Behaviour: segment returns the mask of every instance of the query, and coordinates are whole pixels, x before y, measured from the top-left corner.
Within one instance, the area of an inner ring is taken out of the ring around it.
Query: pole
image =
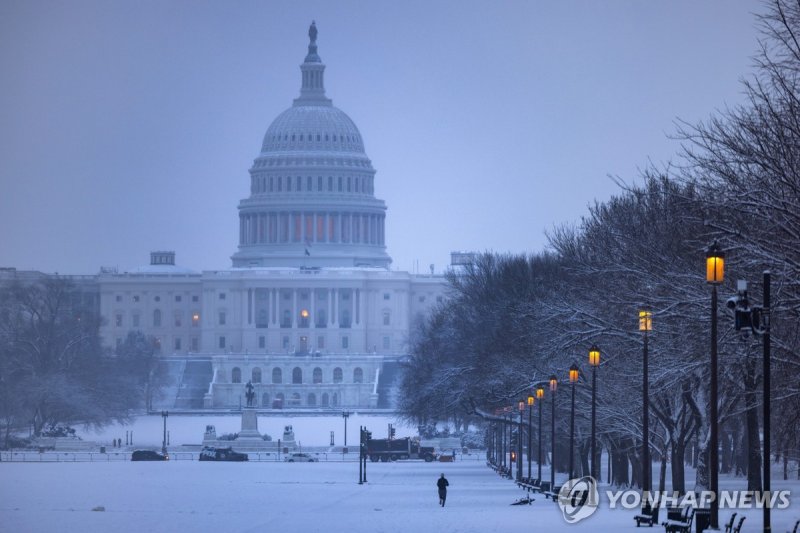
[[[166,444],[167,446],[166,427],[166,422],[168,414],[168,411],[162,411],[163,425],[163,431],[162,452],[165,456],[167,452]]]
[[[522,443],[523,435],[523,421],[522,423],[523,416],[521,412],[519,414],[518,436],[517,443],[517,451],[516,478],[517,482],[522,480],[522,451],[523,447]]]
[[[766,503],[763,509],[763,532],[767,533],[771,532],[770,488],[771,482],[770,464],[771,442],[770,433],[771,429],[770,412],[771,363],[770,312],[771,301],[770,288],[770,272],[766,270],[763,274],[763,310],[764,326],[763,359],[764,413],[763,418],[764,433],[763,438],[764,451],[763,460],[764,492]]]
[[[359,484],[363,484],[362,463],[364,454],[363,437],[363,426],[360,426],[360,435],[359,458]]]
[[[538,448],[538,463],[537,467],[538,471],[538,480],[541,485],[542,479],[542,456],[543,446],[542,448],[543,440],[543,402],[540,401],[539,406],[539,422],[538,427],[539,431]]]
[[[591,424],[591,476],[598,480],[599,476],[599,471],[597,470],[596,439],[596,388],[597,384],[596,377],[596,366],[592,365],[592,401]]]
[[[528,409],[529,416],[528,433],[528,457],[527,455],[528,463],[528,481],[530,482],[531,478],[532,456],[532,414],[533,406],[531,405]]]
[[[718,499],[718,402],[718,392],[717,329],[717,288],[712,283],[711,320],[711,357],[710,420],[710,448],[709,452],[710,486],[712,497],[710,509],[710,528],[719,530],[718,519],[719,508]]]
[[[569,479],[573,479],[574,467],[574,436],[575,426],[574,422],[575,412],[575,384],[574,381],[571,385],[572,390],[571,393],[571,403],[570,436],[569,470]]]
[[[649,390],[648,359],[649,355],[648,350],[648,333],[646,328],[644,332],[643,357],[643,437],[642,445],[643,493],[649,493],[651,489],[651,481],[652,467],[650,459],[649,438]],[[643,494],[644,497],[648,497],[647,494]]]
[[[556,457],[555,440],[555,409],[556,391],[554,390],[552,391],[551,414],[551,474],[550,472],[551,491],[554,491],[555,485],[555,461]]]

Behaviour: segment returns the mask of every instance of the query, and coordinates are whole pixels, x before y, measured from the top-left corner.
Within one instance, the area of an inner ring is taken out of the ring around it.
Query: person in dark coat
[[[439,502],[442,507],[444,507],[446,499],[447,493],[447,487],[449,486],[449,482],[445,477],[444,473],[442,473],[440,478],[437,480],[437,484],[439,497]]]

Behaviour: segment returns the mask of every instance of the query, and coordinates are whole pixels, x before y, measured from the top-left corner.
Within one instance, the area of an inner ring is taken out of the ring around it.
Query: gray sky
[[[394,269],[447,265],[450,250],[529,252],[545,247],[545,232],[555,224],[577,221],[595,200],[605,200],[617,191],[608,174],[633,182],[642,166],[671,159],[679,146],[667,138],[677,117],[693,122],[743,100],[739,79],[750,71],[757,37],[753,12],[764,10],[759,2],[725,1],[350,1],[75,1],[3,0],[0,4],[0,265],[64,273],[96,273],[101,265],[126,269],[147,263],[151,249],[175,249],[178,264],[199,270],[229,267],[238,239],[237,201],[249,195],[249,170],[269,123],[298,96],[309,22],[317,21],[319,53],[326,65],[326,94],[357,123],[376,171],[375,193],[388,203],[387,242]]]

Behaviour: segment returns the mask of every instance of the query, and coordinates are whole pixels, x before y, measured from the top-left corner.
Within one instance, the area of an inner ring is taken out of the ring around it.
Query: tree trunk
[[[696,485],[703,488],[708,489],[710,485],[709,455],[709,451],[707,443],[701,443],[698,447],[696,466]]]
[[[720,474],[728,474],[732,472],[733,468],[733,440],[731,432],[723,429],[720,433],[720,441],[722,449],[721,452],[721,461]]]
[[[672,466],[671,470],[672,476],[672,490],[679,492],[682,496],[685,492],[685,468],[684,461],[686,448],[686,444],[673,443],[671,451],[671,458]]]
[[[667,467],[667,451],[668,444],[665,443],[664,449],[661,450],[661,461],[659,477],[659,491],[664,492],[665,490],[666,475]]]
[[[745,394],[746,418],[748,450],[747,449],[748,459],[747,477],[748,479],[748,490],[753,491],[760,491],[762,486],[761,477],[761,458],[760,439],[758,419],[758,407],[755,393],[751,390],[746,390]]]

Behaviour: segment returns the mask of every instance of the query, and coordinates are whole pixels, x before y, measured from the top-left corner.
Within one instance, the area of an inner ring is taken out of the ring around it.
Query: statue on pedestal
[[[253,407],[255,403],[255,396],[254,387],[249,380],[246,385],[246,391],[245,398],[246,396],[247,407]]]

